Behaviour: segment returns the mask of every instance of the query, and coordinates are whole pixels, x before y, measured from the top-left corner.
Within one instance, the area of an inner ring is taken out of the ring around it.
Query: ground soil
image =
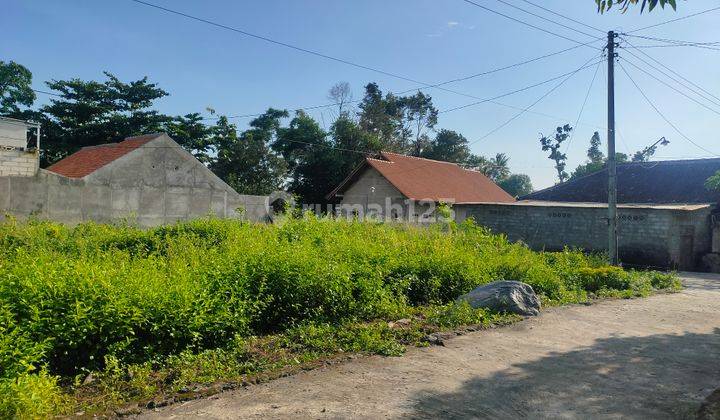
[[[224,393],[205,399],[192,401],[144,413],[145,417],[262,418],[450,418],[465,417],[500,418],[693,418],[704,399],[720,386],[720,275],[682,273],[686,289],[677,294],[662,294],[643,299],[602,301],[589,306],[580,305],[543,310],[541,315],[508,327],[471,333],[446,341],[444,346],[411,349],[402,357],[367,357]]]

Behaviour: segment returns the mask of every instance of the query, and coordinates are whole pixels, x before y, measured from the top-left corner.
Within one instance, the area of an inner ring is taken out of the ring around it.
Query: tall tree
[[[436,135],[430,144],[422,151],[421,156],[430,159],[450,162],[462,164],[466,164],[470,156],[470,151],[468,145],[468,140],[461,134],[452,130],[442,129]]]
[[[548,158],[554,161],[559,181],[561,183],[568,179],[569,176],[565,170],[567,156],[560,151],[563,142],[564,142],[568,139],[573,128],[568,124],[564,124],[566,125],[557,127],[553,136],[549,137],[541,135],[540,141],[542,150],[550,152]]]
[[[214,142],[220,138],[213,136],[213,127],[206,125],[203,121],[203,117],[198,113],[186,114],[188,115],[174,117],[164,124],[163,130],[179,144],[203,163],[208,164],[213,161],[213,156],[216,151]]]
[[[412,136],[412,145],[409,152],[414,156],[420,156],[425,148],[429,146],[429,140],[427,136],[427,132],[433,129],[437,123],[438,119],[438,111],[434,106],[432,102],[432,97],[421,92],[419,92],[414,95],[401,98],[402,121],[403,127],[402,132]]]
[[[5,62],[0,60],[0,115],[15,117],[21,117],[21,106],[26,107],[31,107],[36,97],[34,92],[31,87],[32,79],[32,73],[25,67],[13,61]]]
[[[383,150],[404,153],[408,151],[408,138],[409,134],[402,125],[404,106],[403,100],[390,93],[384,95],[376,83],[369,83],[365,88],[365,95],[359,106],[359,122],[361,129],[370,134],[377,137]]]
[[[51,99],[51,104],[39,108],[43,115],[43,130],[44,136],[42,161],[46,164],[60,159],[82,147],[119,141],[128,136],[161,131],[170,118],[151,108],[155,100],[167,96],[167,92],[145,78],[127,83],[121,81],[112,74],[105,72],[105,82],[85,81],[79,79],[63,80],[53,80],[47,83],[49,88],[59,93],[60,99]]]
[[[529,176],[525,174],[513,174],[498,182],[498,185],[509,194],[517,198],[529,194],[534,190]]]
[[[329,91],[327,97],[330,100],[338,107],[337,112],[338,118],[345,113],[349,112],[347,108],[349,104],[352,100],[352,91],[349,82],[339,82],[332,86]]]
[[[483,156],[475,155],[471,155],[464,166],[470,169],[478,171],[482,173],[496,183],[506,178],[510,175],[509,162],[509,158],[503,153],[499,153],[494,157],[489,159]]]
[[[235,125],[229,123],[226,117],[221,117],[215,127],[213,144],[218,145],[217,158],[209,167],[213,171],[240,194],[266,195],[281,188],[284,182],[287,171],[287,164],[282,157],[273,152],[270,148],[270,144],[276,140],[281,118],[287,117],[287,111],[269,109],[266,113],[252,121],[249,129],[238,135]]]

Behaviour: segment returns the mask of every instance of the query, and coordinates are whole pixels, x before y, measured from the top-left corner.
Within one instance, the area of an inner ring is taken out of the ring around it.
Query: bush
[[[18,223],[12,220],[0,225],[0,361],[4,414],[34,406],[40,411],[58,406],[55,374],[70,379],[103,370],[108,384],[119,382],[129,366],[135,366],[134,378],[145,377],[161,366],[174,366],[182,377],[208,378],[227,370],[249,370],[255,362],[238,353],[237,341],[267,334],[282,334],[317,352],[360,351],[397,355],[399,333],[378,320],[394,320],[425,309],[428,322],[441,326],[487,323],[493,315],[451,303],[460,295],[491,281],[504,279],[528,282],[547,304],[586,300],[586,292],[643,294],[654,288],[672,288],[678,285],[673,275],[632,273],[604,265],[597,257],[570,250],[557,253],[537,253],[471,223],[423,228],[394,224],[335,221],[307,215],[275,225],[256,225],[237,221],[206,219],[146,230],[88,223],[72,228],[49,222]],[[47,404],[20,398],[18,391],[36,386],[38,392],[21,395],[48,396]],[[132,385],[132,395],[147,395],[155,388]],[[207,367],[196,372],[193,362]]]

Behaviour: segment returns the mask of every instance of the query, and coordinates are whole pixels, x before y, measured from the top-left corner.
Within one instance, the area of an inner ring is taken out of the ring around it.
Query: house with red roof
[[[434,220],[436,207],[440,203],[458,204],[483,202],[494,203],[503,203],[514,202],[515,198],[506,192],[482,173],[463,168],[457,164],[387,152],[382,152],[376,157],[367,157],[326,198],[340,201],[340,213],[348,215],[355,214],[394,220],[404,220],[422,222]]]
[[[212,215],[219,217],[236,218],[264,221],[269,217],[267,197],[240,195],[164,132],[126,138],[122,142],[86,147],[44,169],[39,169],[37,164],[38,154],[32,150],[24,150],[25,142],[18,141],[12,144],[0,138],[0,214],[10,214],[20,217],[35,216],[72,224],[88,221],[107,222],[130,220],[142,226],[153,226]],[[16,137],[24,139],[25,132],[13,125],[11,133],[17,132]],[[6,122],[0,121],[0,127]]]

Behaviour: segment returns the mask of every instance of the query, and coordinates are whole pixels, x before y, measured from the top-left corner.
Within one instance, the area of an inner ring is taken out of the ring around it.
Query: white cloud
[[[456,21],[448,21],[447,24],[448,27],[451,27],[458,26],[460,23]]]

